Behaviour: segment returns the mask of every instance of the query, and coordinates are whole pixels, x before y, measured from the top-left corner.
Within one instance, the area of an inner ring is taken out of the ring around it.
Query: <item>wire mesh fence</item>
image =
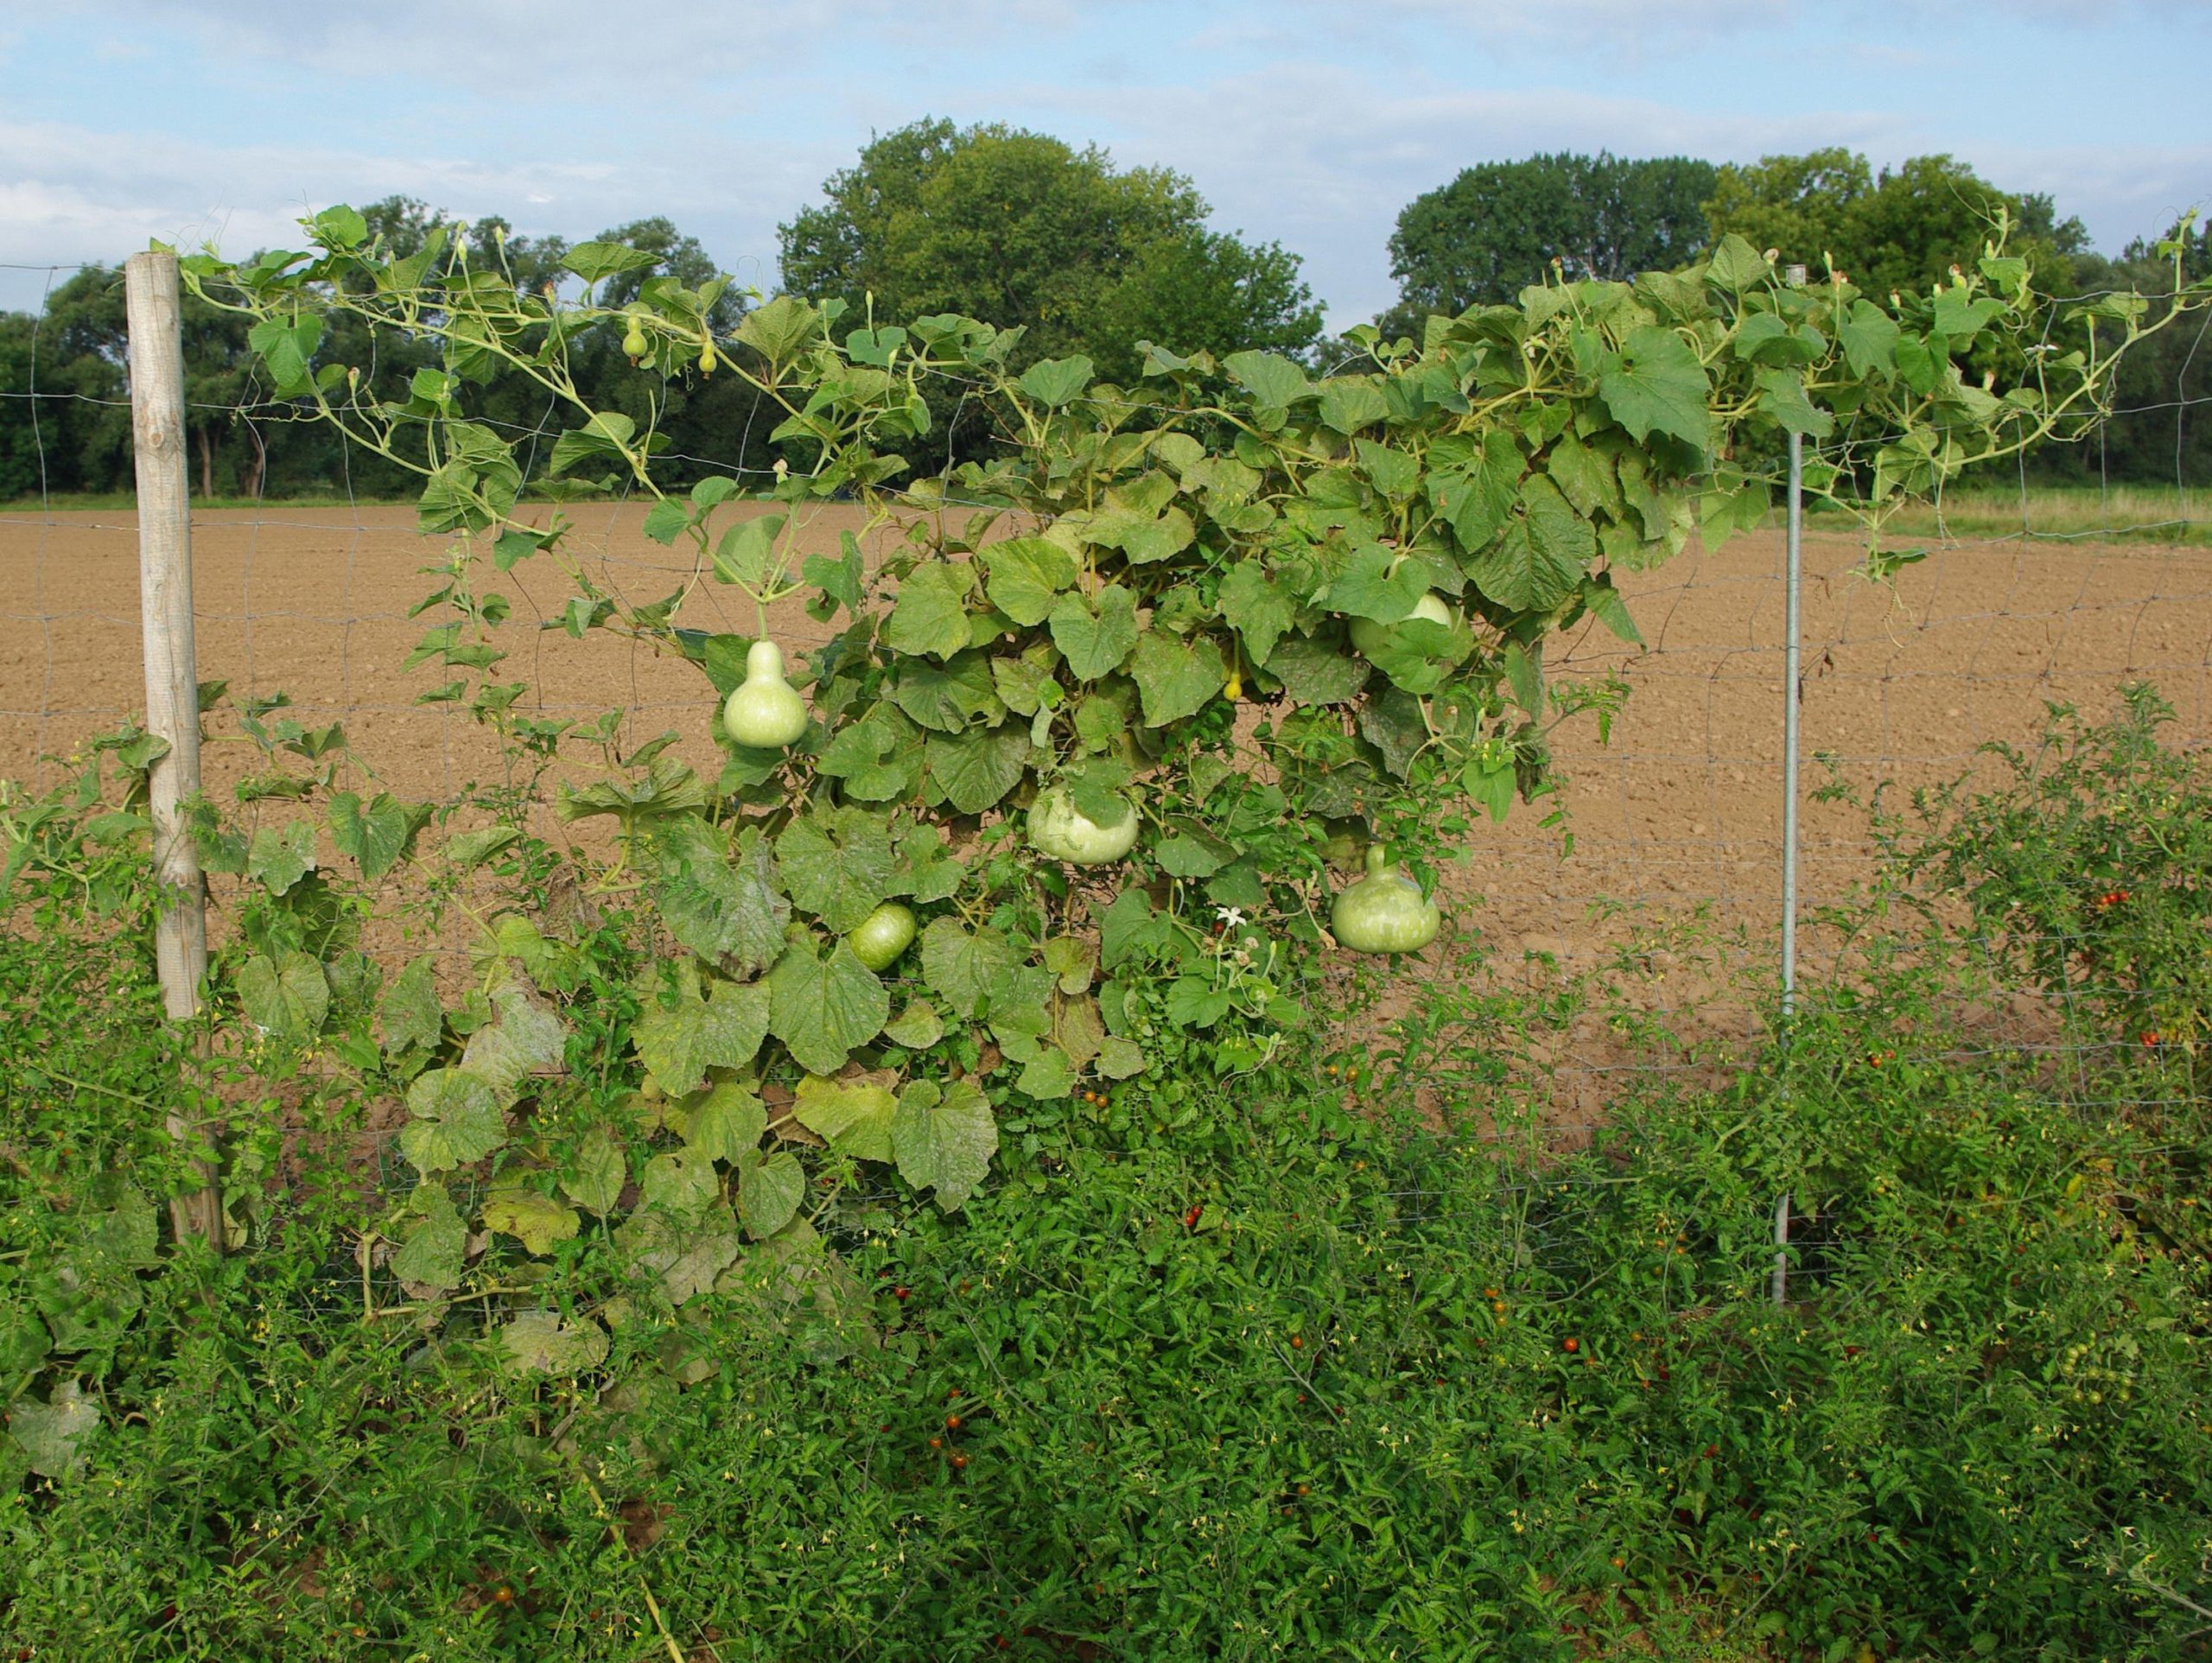
[[[1563,825],[1528,809],[1475,829],[1449,892],[1504,966],[1534,958],[1574,972],[1635,951],[1644,1013],[1693,1039],[1744,1040],[1761,1031],[1782,912],[1787,591],[1779,511],[1769,527],[1617,579],[1643,638],[1638,648],[1587,621],[1548,655],[1554,684],[1620,678],[1631,691],[1606,733],[1589,714],[1567,720],[1554,735]],[[2121,417],[2173,425],[2170,482],[2117,481],[2095,442],[2081,449],[2086,482],[2055,487],[2024,464],[1999,483],[1981,480],[1925,515],[1926,557],[1872,576],[1856,536],[1816,517],[1806,527],[1798,700],[1808,785],[1827,779],[1895,798],[1974,769],[1992,743],[2032,744],[2054,702],[2107,711],[2128,683],[2152,683],[2175,708],[2174,738],[2190,746],[2212,742],[2212,539],[2190,438],[2212,403],[2201,327],[2165,386],[2123,404]],[[371,498],[341,449],[317,494],[199,506],[192,524],[200,676],[242,701],[288,700],[281,714],[310,729],[340,722],[358,766],[402,798],[452,805],[506,783],[499,746],[457,705],[422,701],[434,672],[407,667],[444,544],[418,535],[411,505]],[[0,393],[0,422],[34,460],[37,487],[0,506],[0,750],[7,773],[41,787],[62,776],[73,746],[143,711],[135,511],[124,501],[80,504],[50,489],[54,414],[66,407],[128,415],[127,392],[41,384],[40,335]],[[678,753],[712,776],[709,689],[692,663],[632,639],[559,629],[566,586],[558,573],[523,564],[495,580],[513,606],[508,666],[536,718],[587,723],[614,712],[626,747],[673,729]],[[569,548],[606,591],[643,604],[684,586],[690,564],[644,534],[644,505],[615,500],[571,504]],[[1815,916],[1873,877],[1881,858],[1863,807],[1808,796],[1802,802],[1802,911]],[[1550,1063],[1560,1125],[1586,1124],[1624,1074],[1656,1065],[1593,1019]],[[846,504],[809,510],[801,547],[834,555],[842,533],[862,534],[876,563],[898,536]],[[249,389],[229,403],[195,402],[195,421],[264,436],[298,413]],[[767,482],[747,416],[724,455],[687,459],[752,485]],[[205,761],[210,791],[235,793],[257,765],[251,746],[216,743]],[[753,627],[706,584],[692,589],[682,623],[742,634]],[[791,601],[773,614],[775,633],[797,652],[822,645],[831,633]],[[1815,930],[1803,947],[1807,977],[1836,974],[1843,945]],[[1700,954],[1668,944],[1688,924],[1731,949]]]

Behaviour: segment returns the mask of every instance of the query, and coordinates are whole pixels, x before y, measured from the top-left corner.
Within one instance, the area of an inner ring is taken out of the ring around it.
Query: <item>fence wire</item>
[[[1603,743],[1593,716],[1570,718],[1553,737],[1561,781],[1557,798],[1473,830],[1447,892],[1508,983],[1629,962],[1640,973],[1621,994],[1676,1044],[1660,1056],[1595,1014],[1573,1025],[1543,1066],[1559,1130],[1587,1129],[1624,1082],[1658,1069],[1709,1067],[1700,1047],[1744,1044],[1762,1031],[1781,916],[1785,600],[1780,510],[1770,527],[1618,579],[1644,642],[1637,648],[1586,623],[1548,654],[1553,683],[1624,679],[1632,691]],[[1928,514],[1928,556],[1883,584],[1863,575],[1859,538],[1816,515],[1806,524],[1800,711],[1808,786],[1827,775],[1862,794],[1934,786],[1984,762],[1987,744],[2032,745],[2055,702],[2107,714],[2125,683],[2152,682],[2176,710],[2173,739],[2195,747],[2212,740],[2212,520],[2184,441],[2211,403],[2202,329],[2172,384],[2122,413],[2174,421],[2174,476],[2155,491],[2113,481],[2101,456],[2094,495],[2040,486],[2024,466]],[[344,456],[326,497],[199,509],[192,531],[200,680],[227,682],[233,700],[289,699],[283,714],[310,729],[337,721],[375,784],[409,800],[454,805],[505,782],[497,743],[458,706],[419,701],[433,672],[403,668],[429,620],[410,616],[444,545],[417,535],[412,505],[365,499]],[[129,507],[59,501],[48,484],[53,412],[76,404],[126,413],[127,400],[41,384],[36,331],[25,381],[0,387],[0,423],[29,430],[38,488],[0,511],[0,773],[41,788],[67,775],[72,748],[143,711],[135,516]],[[556,627],[568,586],[549,564],[527,562],[486,582],[513,603],[501,678],[527,680],[530,714],[582,723],[618,710],[626,748],[673,728],[680,753],[712,778],[719,764],[706,734],[713,696],[694,665],[639,643],[594,632],[576,641]],[[1808,796],[1802,803],[1802,981],[1843,974],[1851,946],[1816,921],[1875,875],[1880,858],[1861,809]],[[639,504],[571,504],[569,549],[607,590],[639,604],[659,599],[691,575],[692,563],[645,537]],[[2056,996],[2020,992],[2014,1044],[2087,1059],[2037,1008]],[[229,797],[262,761],[248,745],[224,742],[204,757],[209,793]],[[749,634],[753,621],[707,583],[687,602],[686,625]],[[859,509],[833,504],[810,512],[802,547],[834,555],[840,531],[864,530]],[[297,415],[251,392],[196,409],[262,430]],[[789,651],[818,647],[833,633],[788,603],[770,621]],[[679,459],[765,485],[747,458],[748,421],[730,457]],[[894,527],[867,539],[871,563],[887,553]],[[505,429],[551,437],[550,410],[533,427]]]

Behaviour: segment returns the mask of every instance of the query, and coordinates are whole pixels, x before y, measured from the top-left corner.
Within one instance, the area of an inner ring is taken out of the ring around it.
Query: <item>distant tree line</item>
[[[1209,227],[1209,207],[1189,179],[1167,168],[1117,168],[1104,152],[1003,125],[928,120],[875,138],[780,231],[781,287],[807,299],[842,301],[852,327],[952,311],[1023,331],[1020,357],[1088,356],[1107,378],[1134,381],[1141,340],[1177,351],[1268,347],[1327,365],[1360,356],[1357,346],[1326,339],[1297,254]],[[1376,321],[1385,337],[1420,337],[1426,317],[1508,301],[1535,282],[1626,278],[1688,263],[1729,232],[1825,276],[1833,267],[1869,290],[1927,287],[1976,257],[2001,213],[2050,293],[2133,286],[2156,294],[2171,276],[2145,240],[2111,258],[2091,251],[2078,219],[2060,219],[2049,197],[2001,189],[1948,156],[1922,156],[1878,174],[1863,156],[1837,148],[1745,164],[1558,154],[1475,166],[1402,209],[1388,248],[1401,300]],[[0,497],[127,491],[131,479],[121,270],[92,266],[55,288],[41,316],[0,312]],[[188,298],[185,321],[193,486],[202,496],[411,495],[399,472],[267,397],[240,321]],[[2036,459],[2042,477],[2203,483],[2212,477],[2212,408],[2188,408],[2212,393],[2212,352],[2176,331],[2128,363],[2118,389],[2122,414],[2089,441]],[[588,397],[643,420],[652,404],[674,452],[702,472],[771,467],[770,419],[729,377],[650,384],[631,369],[614,339],[580,342],[577,362]],[[505,220],[487,217],[466,227],[474,263],[528,289],[563,280],[563,241],[514,235]],[[597,238],[653,251],[687,283],[710,276],[715,263],[696,239],[658,217],[609,229]],[[375,387],[397,392],[431,354],[419,340],[332,340],[347,363],[373,361]],[[414,200],[395,196],[363,209],[374,232],[406,254],[451,219]],[[515,377],[488,390],[486,415],[518,430],[547,425],[553,415],[531,384]],[[918,465],[987,441],[971,418],[952,411]],[[2192,276],[2212,268],[2212,235],[2198,229],[2188,256]],[[743,302],[729,295],[715,321],[734,327]],[[634,294],[634,277],[611,279],[617,305]]]

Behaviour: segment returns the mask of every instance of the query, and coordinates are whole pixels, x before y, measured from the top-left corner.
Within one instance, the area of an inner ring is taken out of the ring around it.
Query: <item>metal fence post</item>
[[[1793,430],[1788,436],[1788,484],[1786,508],[1783,853],[1782,859],[1781,979],[1782,1042],[1786,1047],[1796,1010],[1798,892],[1801,649],[1801,611],[1802,579],[1802,435]],[[1786,1302],[1790,1197],[1785,1190],[1777,1200],[1774,1220],[1775,1252],[1770,1295],[1777,1306]],[[1807,268],[1791,264],[1783,274],[1790,287],[1803,287]]]
[[[162,898],[156,934],[157,968],[167,1016],[174,1025],[194,1018],[207,964],[201,868],[184,823],[183,805],[200,790],[200,732],[193,609],[181,307],[177,262],[173,252],[157,250],[130,257],[124,270],[140,562],[142,627],[149,731],[169,748],[151,767],[149,781],[155,867]],[[172,1222],[179,1241],[195,1235],[222,1248],[221,1203],[211,1168],[199,1165],[201,1188],[171,1203]],[[180,1144],[191,1145],[195,1133],[181,1112],[169,1112],[167,1130]]]

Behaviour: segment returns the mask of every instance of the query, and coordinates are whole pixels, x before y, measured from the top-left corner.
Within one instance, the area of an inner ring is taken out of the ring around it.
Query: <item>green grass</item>
[[[2140,543],[2200,547],[2212,543],[2212,491],[2168,486],[2007,486],[1974,484],[1949,491],[1940,504],[1907,509],[1889,524],[1889,540],[1914,537],[1944,538],[1964,542],[2015,539],[2082,543]]]
[[[2212,1120],[2190,1054],[2139,1044],[2080,1053],[2064,1070],[1961,1025],[1993,965],[2032,980],[2038,961],[1957,952],[1887,897],[1853,919],[1863,955],[1847,987],[1807,989],[1793,1037],[1710,1090],[1654,1070],[1584,1150],[1552,1150],[1541,1076],[1526,1070],[1599,991],[1487,992],[1480,977],[1427,979],[1381,1044],[1340,1050],[1317,1031],[1261,1075],[1124,1083],[1108,1102],[1007,1103],[990,1185],[950,1216],[888,1188],[838,1229],[836,1268],[810,1301],[734,1285],[674,1308],[596,1222],[544,1265],[490,1241],[454,1300],[414,1300],[359,1243],[388,1204],[359,1150],[377,1109],[327,1069],[224,1096],[232,1197],[251,1245],[221,1260],[154,1247],[158,1202],[181,1178],[160,1111],[204,1108],[157,1021],[145,959],[150,893],[127,828],[83,837],[38,831],[67,868],[19,885],[0,942],[0,1395],[13,1399],[12,1480],[35,1445],[46,1457],[0,1504],[0,1648],[66,1657],[278,1659],[1349,1658],[2194,1658],[2212,1528],[2212,1286],[2200,1205]],[[2139,872],[2177,921],[2212,890],[2212,844],[2105,808],[2149,791],[2212,824],[2212,785],[2139,705],[2126,724],[2060,735],[2077,765],[1956,809],[1961,848],[2001,824],[2018,846],[1990,905],[2027,896],[2041,935],[2084,861]],[[2080,1001],[2083,1021],[2110,1025],[2201,980],[2202,933],[2091,904],[2094,954],[2126,969],[2117,1006]],[[609,1354],[581,1373],[516,1374],[493,1335],[519,1302],[606,1323]],[[1768,1302],[1772,1209],[1786,1190],[1799,1217],[1789,1304]],[[42,1434],[74,1391],[98,1413],[65,1463]],[[1417,1093],[1491,1131],[1439,1130],[1414,1112]],[[2093,816],[2069,819],[2049,792],[2082,794]]]

